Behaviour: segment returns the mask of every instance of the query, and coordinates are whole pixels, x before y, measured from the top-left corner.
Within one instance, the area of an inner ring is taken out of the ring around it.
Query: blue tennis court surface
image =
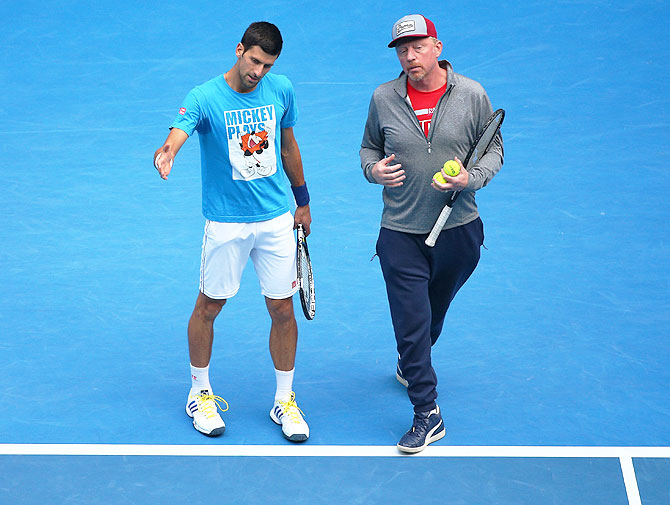
[[[257,503],[283,501],[298,503],[399,503],[392,498],[406,496],[410,489],[415,502],[440,503],[469,503],[475,489],[483,503],[580,503],[583,496],[594,496],[593,504],[614,505],[627,503],[622,481],[617,483],[617,461],[594,459],[583,460],[487,459],[466,461],[447,458],[424,458],[412,462],[410,469],[403,458],[357,458],[353,460],[330,458],[291,459],[217,458],[101,457],[14,457],[5,457],[3,462],[14,469],[4,476],[12,481],[10,487],[15,496],[23,495],[27,503],[188,503],[196,493],[199,502]],[[39,487],[32,485],[35,473],[41,472],[45,466],[60,468],[59,472],[42,479]],[[105,475],[104,484],[100,482],[100,475]],[[73,482],[69,475],[79,476]],[[552,501],[544,501],[549,494]]]
[[[665,26],[670,10],[665,2],[477,2],[460,5],[413,2],[343,1],[329,7],[285,0],[243,7],[214,2],[95,2],[1,4],[0,209],[0,503],[188,503],[195,489],[201,501],[327,503],[572,504],[670,504],[670,265],[668,146],[670,37]],[[197,294],[202,228],[198,142],[192,139],[182,148],[169,181],[160,180],[150,161],[188,90],[233,66],[235,46],[249,22],[264,19],[281,28],[285,47],[273,70],[291,78],[301,114],[295,130],[312,196],[313,233],[308,240],[316,277],[317,317],[310,323],[301,318],[295,388],[312,433],[304,446],[289,446],[268,414],[276,386],[267,343],[269,320],[253,269],[247,268],[240,293],[227,304],[217,322],[210,377],[215,391],[230,403],[225,436],[210,440],[195,431],[183,410],[189,384],[186,327]],[[448,435],[420,457],[396,457],[394,446],[411,422],[411,408],[404,389],[395,381],[395,345],[379,263],[373,257],[381,211],[381,189],[364,181],[357,157],[369,100],[375,87],[401,71],[394,52],[386,47],[393,21],[415,11],[433,19],[455,71],[482,82],[495,108],[505,108],[505,167],[477,197],[487,235],[480,265],[451,306],[442,336],[433,354]]]

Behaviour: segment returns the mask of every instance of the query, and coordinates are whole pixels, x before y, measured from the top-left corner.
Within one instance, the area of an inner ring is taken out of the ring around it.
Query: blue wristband
[[[310,198],[309,193],[307,189],[306,183],[300,186],[291,186],[297,206],[301,207],[306,205],[310,203]]]

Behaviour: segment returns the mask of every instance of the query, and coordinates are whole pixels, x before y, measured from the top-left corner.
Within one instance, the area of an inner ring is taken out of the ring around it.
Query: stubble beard
[[[412,81],[414,82],[418,82],[422,81],[425,77],[426,76],[426,72],[419,72],[421,73],[413,74],[408,74],[408,78]]]
[[[241,76],[241,81],[242,85],[247,91],[251,91],[252,90],[257,86],[261,79],[253,80],[249,74],[244,74],[246,75]]]
[[[406,73],[409,79],[414,82],[418,82],[422,80],[426,77],[427,73],[425,69],[419,66],[418,71],[419,72],[414,72],[410,69],[407,70]]]

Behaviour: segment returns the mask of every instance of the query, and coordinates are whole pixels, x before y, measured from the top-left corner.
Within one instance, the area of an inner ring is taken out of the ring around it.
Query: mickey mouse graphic
[[[239,144],[244,154],[246,169],[243,175],[248,178],[257,173],[262,176],[266,176],[270,174],[272,170],[272,166],[266,164],[267,161],[266,156],[262,156],[263,152],[269,147],[269,141],[268,139],[270,132],[267,128],[265,130],[253,131],[240,137],[241,142]]]

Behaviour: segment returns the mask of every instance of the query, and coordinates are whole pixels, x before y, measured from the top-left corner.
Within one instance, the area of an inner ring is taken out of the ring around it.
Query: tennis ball
[[[444,172],[448,175],[452,177],[453,177],[457,176],[460,172],[460,167],[458,163],[454,160],[450,160],[446,161],[443,167]]]
[[[445,184],[446,182],[441,172],[442,171],[439,171],[435,173],[433,177],[436,181],[442,184]]]

